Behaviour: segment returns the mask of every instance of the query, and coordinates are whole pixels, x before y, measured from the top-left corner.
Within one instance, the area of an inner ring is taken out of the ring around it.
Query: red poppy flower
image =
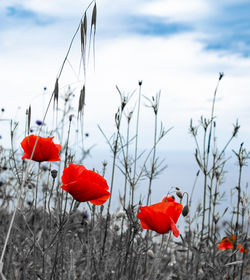
[[[55,137],[44,138],[39,136],[35,151],[33,155],[32,160],[39,162],[46,161],[60,161],[59,152],[61,149],[61,145],[53,143],[53,138]],[[29,159],[30,159],[33,149],[37,138],[38,137],[34,135],[30,135],[26,137],[25,137],[21,143],[21,145],[24,151],[24,153],[22,157],[22,161],[24,158]]]
[[[238,238],[237,239],[236,235],[233,235],[229,237],[224,237],[220,242],[217,247],[218,247],[219,250],[224,250],[233,249],[234,245],[234,244]],[[237,250],[238,248],[240,252],[243,253],[244,251],[247,252],[247,250],[239,243],[237,246]]]
[[[218,249],[221,250],[233,249],[233,243],[228,239],[230,238],[226,237],[222,239],[218,245]]]
[[[247,252],[247,250],[242,246],[243,245],[239,243],[237,247],[237,250],[238,248],[241,253]]]
[[[161,234],[167,233],[168,231],[172,230],[174,236],[178,237],[180,233],[177,227],[176,228],[176,223],[182,211],[183,206],[175,201],[174,197],[164,197],[163,201],[159,203],[148,206],[143,206],[139,208],[140,211],[137,216],[140,219],[142,228],[144,229],[153,230]]]
[[[90,170],[87,170],[84,166],[80,165],[73,164],[69,164],[69,166],[63,170],[62,181],[63,184],[61,188],[72,195],[75,200],[82,202],[89,201],[96,205],[100,205],[104,203],[110,197],[110,193],[108,191],[108,186],[106,180],[102,176],[95,172]]]

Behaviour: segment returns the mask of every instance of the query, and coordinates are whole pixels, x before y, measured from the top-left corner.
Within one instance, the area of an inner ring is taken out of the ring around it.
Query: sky
[[[240,143],[244,142],[247,149],[250,149],[250,114],[249,110],[250,94],[250,1],[238,0],[217,1],[213,0],[167,0],[163,1],[153,0],[101,0],[97,2],[97,28],[95,42],[95,64],[92,50],[87,67],[86,88],[85,129],[90,135],[88,145],[96,144],[100,149],[106,147],[105,141],[97,127],[98,123],[109,136],[114,132],[114,115],[119,104],[119,97],[116,86],[124,93],[138,92],[138,81],[142,79],[142,94],[150,98],[160,91],[161,97],[159,112],[159,119],[166,128],[174,127],[162,142],[158,149],[172,151],[194,151],[195,146],[192,138],[188,133],[190,118],[198,125],[201,115],[210,118],[213,94],[220,72],[225,73],[218,90],[215,111],[219,146],[223,146],[232,133],[233,123],[238,119],[241,126],[239,135],[230,148],[238,149]],[[41,119],[61,65],[67,51],[70,41],[89,2],[85,0],[0,0],[0,74],[1,80],[0,107],[5,109],[5,113],[0,113],[0,118],[22,120],[29,105],[32,105],[32,120]],[[84,78],[82,72],[79,76],[80,46],[79,38],[76,38],[60,82],[60,93],[64,93],[69,85],[74,89],[77,101]],[[153,115],[149,108],[143,106],[141,115],[139,144],[144,148],[153,144]],[[2,144],[7,136],[9,125],[7,121],[1,121]],[[19,129],[20,138],[24,133]],[[127,106],[133,108],[133,102]],[[43,88],[48,88],[45,94]],[[146,103],[144,98],[142,104]]]

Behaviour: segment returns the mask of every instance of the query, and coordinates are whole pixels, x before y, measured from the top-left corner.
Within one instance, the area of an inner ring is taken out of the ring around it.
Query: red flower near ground
[[[176,228],[176,223],[182,211],[183,206],[175,201],[174,197],[164,197],[163,201],[159,203],[148,206],[143,206],[139,208],[140,211],[137,216],[140,219],[142,228],[144,229],[153,230],[158,233],[163,234],[169,232],[171,229],[174,235],[174,236],[178,237],[180,233],[177,227]]]
[[[60,161],[59,151],[61,150],[61,145],[53,143],[53,138],[55,137],[44,138],[39,136],[35,151],[33,155],[32,160],[39,162],[46,161]],[[36,142],[37,136],[33,135],[28,135],[30,136],[25,137],[21,143],[21,145],[24,151],[24,153],[22,157],[22,160],[26,158],[26,159],[30,159],[34,146]]]
[[[71,194],[74,199],[81,202],[89,201],[96,205],[100,205],[104,203],[110,196],[108,189],[109,188],[106,181],[102,176],[95,172],[90,170],[87,170],[84,166],[80,165],[73,164],[69,164],[67,168],[64,169],[62,177],[61,177],[63,185],[61,187],[62,189]]]
[[[230,238],[226,237],[222,239],[218,245],[218,249],[221,250],[233,249],[233,243],[228,239]]]
[[[233,249],[234,245],[234,244],[238,238],[235,236],[237,235],[233,235],[229,237],[224,237],[220,242],[217,247],[218,247],[219,250],[224,250]],[[244,251],[247,252],[247,250],[242,246],[243,245],[239,243],[237,246],[237,250],[238,248],[240,252],[243,253]]]

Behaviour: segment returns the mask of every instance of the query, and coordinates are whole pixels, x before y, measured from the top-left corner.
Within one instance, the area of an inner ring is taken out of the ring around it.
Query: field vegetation
[[[86,84],[86,76],[89,54],[94,56],[97,14],[96,2],[91,2],[80,21],[58,74],[43,120],[37,120],[35,127],[31,126],[32,107],[27,108],[25,128],[21,141],[16,145],[18,122],[10,121],[11,149],[0,146],[0,246],[1,250],[0,271],[2,279],[20,280],[107,279],[188,279],[250,279],[249,259],[249,199],[246,186],[242,185],[242,176],[249,157],[249,153],[242,142],[238,150],[230,152],[230,144],[239,133],[240,126],[237,120],[233,127],[231,136],[223,148],[219,150],[216,129],[215,106],[218,87],[224,76],[220,72],[214,93],[210,116],[201,116],[200,120],[190,122],[189,132],[194,141],[195,150],[194,155],[199,169],[194,180],[193,190],[190,194],[178,187],[173,187],[161,196],[157,204],[151,204],[154,180],[167,168],[158,156],[158,145],[170,130],[164,127],[158,117],[160,106],[160,92],[151,98],[143,96],[143,81],[138,81],[138,89],[130,94],[124,94],[117,86],[117,92],[120,97],[120,104],[114,115],[114,133],[108,136],[103,129],[98,127],[112,156],[112,163],[103,162],[100,170],[89,170],[84,167],[85,160],[91,153],[91,148],[85,146],[85,139],[90,136],[84,129]],[[73,43],[78,35],[81,42],[81,65],[84,78],[79,95],[69,88],[65,93],[60,90],[61,76]],[[141,154],[139,128],[143,121],[140,117],[141,106],[146,103],[151,110],[154,124],[152,128],[153,140],[152,146]],[[220,188],[224,179],[227,164],[226,151],[237,161],[238,175],[236,187],[231,185],[232,203],[223,201],[224,194]],[[115,197],[113,193],[116,175],[124,178],[119,197]],[[143,179],[145,200],[136,198],[137,185]],[[194,188],[203,194],[202,203],[197,204],[193,199]],[[48,112],[52,112],[54,117],[53,128],[45,125]],[[114,200],[119,200],[121,206],[117,211],[113,211],[111,205]],[[184,225],[179,226],[179,215],[184,216]],[[78,97],[78,109],[74,110],[72,104]],[[223,211],[218,207],[222,200],[225,207]],[[110,179],[106,178],[107,168],[110,168]],[[62,108],[57,104],[60,98],[64,103]],[[128,104],[133,102],[132,110],[128,110]],[[202,184],[197,184],[198,177],[202,179]]]

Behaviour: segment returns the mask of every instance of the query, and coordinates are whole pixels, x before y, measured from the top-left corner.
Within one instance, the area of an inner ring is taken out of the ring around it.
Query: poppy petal
[[[171,224],[174,223],[173,219],[172,219],[167,210],[168,208],[167,203],[162,202],[149,206],[143,206],[139,208],[140,211],[137,216],[140,220],[141,224],[141,227],[144,229],[153,230],[161,234],[167,233],[171,228]],[[175,235],[179,235],[179,232],[177,228],[173,226],[173,228]]]
[[[32,158],[32,160],[40,162],[45,161],[59,161],[60,159],[59,152],[61,149],[61,145],[53,143],[53,138],[55,137],[45,138],[41,137],[41,136],[30,135],[26,137],[25,137],[21,143],[21,145],[24,151],[24,153],[22,157],[22,160],[26,158],[26,159],[30,159],[36,142],[37,142]],[[38,136],[38,141],[37,139]]]
[[[110,193],[108,194],[103,196],[99,198],[94,200],[90,200],[91,203],[95,205],[101,205],[106,202],[109,198],[110,197]]]
[[[67,185],[62,185],[61,188],[67,192],[69,192],[69,189]]]
[[[170,223],[171,229],[172,231],[174,236],[177,237],[181,234],[180,233],[176,225],[173,220],[173,219],[170,218],[171,225]]]
[[[104,203],[110,196],[108,189],[109,188],[106,181],[102,176],[95,172],[90,170],[87,170],[84,166],[80,165],[73,164],[69,164],[69,166],[63,170],[62,181],[63,185],[60,187],[71,194],[75,200],[82,202],[89,201],[96,205],[100,205]]]
[[[154,230],[154,228],[152,228],[152,226],[153,222],[151,216],[152,210],[152,208],[150,212],[148,208],[148,206],[141,206],[140,208],[139,206],[139,210],[142,211],[138,213],[137,216],[140,220],[141,222],[141,226],[143,229]]]
[[[82,165],[78,165],[70,163],[68,167],[64,169],[63,174],[61,178],[62,179],[62,183],[65,184],[71,183],[73,181],[77,180],[77,178],[81,176],[82,172],[83,172],[87,169]]]
[[[231,241],[226,237],[227,238],[223,238],[220,242],[217,247],[218,247],[219,250],[222,250],[233,249],[233,245]]]

